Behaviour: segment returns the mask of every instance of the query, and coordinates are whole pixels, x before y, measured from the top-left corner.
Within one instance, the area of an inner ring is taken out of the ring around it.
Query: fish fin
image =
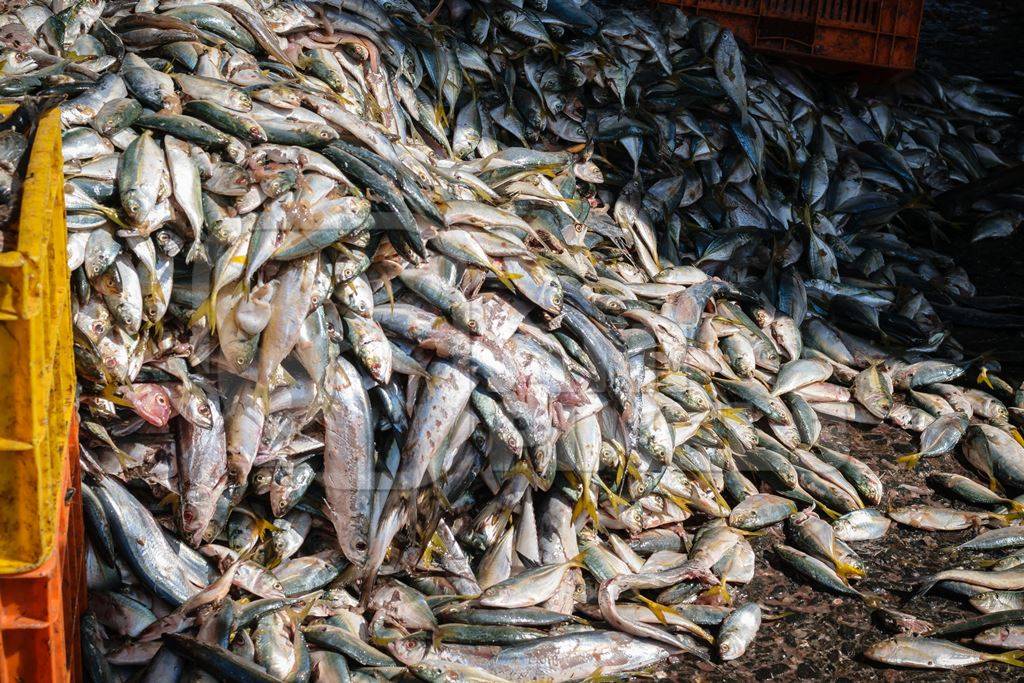
[[[510,273],[492,266],[490,270],[506,288],[513,292],[515,292],[514,280],[521,278],[521,274],[515,273]]]
[[[902,456],[896,459],[896,462],[904,466],[908,469],[915,469],[922,456],[919,452]]]
[[[1013,512],[1002,514],[996,513],[992,513],[993,517],[994,517],[1003,523],[1003,525],[1008,526],[1013,522],[1024,518],[1024,513],[1019,510]]]
[[[257,382],[254,392],[254,396],[262,405],[265,411],[269,412],[270,403],[269,386],[261,382]]]
[[[573,509],[572,518],[574,522],[585,512],[592,520],[595,528],[600,529],[597,507],[594,501],[593,494],[587,482],[582,482],[580,495]]]
[[[702,595],[702,599],[709,599],[712,601],[707,604],[716,604],[720,601],[727,605],[732,604],[732,597],[729,591],[727,582],[723,580],[718,584],[707,589]]]
[[[123,230],[131,231],[135,229],[126,223],[121,218],[116,209],[98,205],[93,209],[105,217],[105,218],[119,227]]]
[[[523,565],[526,570],[533,569],[543,565],[538,562],[518,551],[516,551],[516,555],[519,560]]]
[[[268,533],[280,531],[281,529],[268,520],[262,518],[258,518],[255,523],[257,534],[262,541]]]
[[[994,475],[990,473],[989,476],[989,482],[988,486],[991,491],[1001,494],[1005,492],[1003,487],[1001,483],[996,479]]]
[[[994,391],[995,389],[991,380],[988,376],[988,371],[986,366],[982,365],[980,369],[979,373],[976,379],[976,383],[983,385]]]
[[[866,575],[865,571],[862,569],[840,560],[832,560],[837,573],[842,579],[846,580],[850,578],[861,578]]]
[[[673,494],[667,494],[665,494],[670,501],[676,505],[684,511],[689,513],[691,510],[690,502],[680,496]]]
[[[773,614],[762,614],[762,621],[778,621],[793,615],[797,613],[793,611],[788,610]]]
[[[610,502],[615,509],[628,506],[629,504],[627,500],[613,491],[599,478],[595,478],[598,484],[608,497]]]
[[[314,606],[317,600],[324,591],[316,591],[302,598],[301,602],[302,608],[299,610],[289,610],[289,614],[298,632],[299,626],[303,623]]]
[[[997,654],[991,655],[991,660],[1018,667],[1024,667],[1024,650],[1017,649]]]
[[[210,264],[209,254],[204,244],[200,241],[196,240],[191,245],[186,255],[186,264],[193,264],[198,259],[201,263]]]
[[[100,394],[102,397],[110,401],[116,405],[123,407],[133,408],[134,404],[128,400],[120,396],[116,393],[117,389],[113,384],[105,384]]]
[[[179,494],[174,492],[170,492],[158,501],[158,506],[162,507],[165,505],[169,505],[175,508],[180,498]]]
[[[215,330],[215,315],[212,314],[213,306],[210,300],[215,296],[212,292],[210,297],[199,305],[192,314],[189,319],[188,324],[191,327],[199,323],[203,318],[207,319],[211,335]]]
[[[587,565],[585,563],[586,550],[582,550],[574,556],[568,559],[564,564],[569,567],[573,567],[581,569],[587,569]]]
[[[880,596],[872,594],[868,594],[860,593],[861,598],[862,598],[866,605],[874,609],[884,606],[884,601]]]
[[[668,622],[665,616],[666,613],[675,615],[679,614],[676,610],[644,596],[638,593],[635,597],[639,600],[651,611],[661,624],[668,626]]]
[[[939,581],[938,579],[930,578],[923,582],[920,586],[907,600],[907,602],[913,601],[929,592]]]

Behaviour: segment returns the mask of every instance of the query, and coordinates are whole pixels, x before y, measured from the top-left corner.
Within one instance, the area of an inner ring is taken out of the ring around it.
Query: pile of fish
[[[1024,490],[1024,450],[1012,422],[1024,404],[988,361],[965,358],[942,319],[1002,310],[979,296],[955,261],[924,245],[951,227],[932,206],[931,197],[1020,160],[1016,94],[970,79],[916,74],[869,95],[748,54],[727,30],[668,8],[620,8],[570,0],[497,1],[337,0],[322,2],[56,0],[21,4],[1,17],[0,95],[61,97],[69,257],[82,429],[89,602],[81,633],[90,681],[334,681],[414,675],[425,680],[567,680],[643,670],[675,656],[740,658],[759,630],[761,607],[732,597],[755,573],[752,533],[775,526],[777,558],[819,588],[883,603],[855,586],[866,569],[854,546],[885,534],[891,519],[920,528],[989,524],[1006,534],[1022,504],[992,490]],[[920,431],[921,446],[906,463],[948,452],[959,443],[982,484],[953,474],[936,480],[988,513],[913,507],[884,512],[881,479],[857,455],[821,441],[823,419]],[[972,650],[934,636],[883,641],[868,656],[892,664],[945,666],[1016,657]],[[942,574],[929,581],[969,592],[1024,587],[1021,569]],[[976,207],[984,221],[1009,205],[997,196]],[[911,616],[890,612],[898,628],[914,630]]]
[[[26,176],[30,149],[40,117],[56,102],[52,99],[39,100],[30,99],[20,106],[9,116],[0,121],[0,251],[10,250],[16,242],[17,232],[16,230],[22,192],[21,184]]]

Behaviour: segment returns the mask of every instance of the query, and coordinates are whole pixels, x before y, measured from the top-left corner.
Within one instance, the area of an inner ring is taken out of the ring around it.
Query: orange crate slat
[[[84,602],[84,555],[77,426],[74,410],[75,382],[71,342],[70,297],[66,252],[60,116],[55,110],[39,121],[23,186],[16,249],[0,253],[0,462],[0,626],[0,683],[57,683],[78,680],[80,651],[78,621]],[[14,106],[0,106],[0,117],[8,115]]]
[[[722,24],[759,51],[786,55],[809,62],[892,71],[901,71],[914,69],[924,0],[658,0],[699,16],[707,16]]]

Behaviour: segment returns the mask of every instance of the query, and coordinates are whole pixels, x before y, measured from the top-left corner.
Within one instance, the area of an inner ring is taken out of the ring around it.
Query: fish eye
[[[468,321],[468,325],[471,329],[476,330],[478,327],[477,321],[473,320]]]
[[[167,401],[165,397],[161,394],[158,394],[155,399],[157,404],[161,406],[162,406],[166,405]]]

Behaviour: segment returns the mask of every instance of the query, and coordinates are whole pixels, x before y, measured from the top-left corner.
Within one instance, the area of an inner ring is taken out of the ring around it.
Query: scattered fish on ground
[[[957,261],[928,247],[933,237],[958,228],[933,207],[932,197],[1019,161],[1018,94],[971,79],[918,73],[869,93],[751,54],[716,23],[668,8],[621,8],[571,0],[513,3],[334,0],[327,2],[55,1],[23,4],[3,17],[22,42],[1,52],[0,95],[62,99],[65,198],[81,414],[90,610],[82,626],[86,667],[93,681],[125,673],[140,680],[342,680],[410,673],[425,680],[572,680],[644,670],[673,656],[735,659],[756,643],[762,607],[731,604],[754,575],[756,554],[747,536],[782,523],[787,538],[772,551],[801,581],[884,608],[889,598],[856,587],[868,571],[855,546],[907,525],[927,530],[978,529],[977,548],[1014,550],[1024,479],[1024,445],[1016,427],[1024,402],[991,360],[966,357],[946,323],[1017,324],[1015,313],[971,307],[976,291]],[[959,449],[978,481],[943,478],[933,483],[980,510],[915,505],[882,510],[882,480],[855,454],[820,442],[823,421],[892,425],[921,434],[907,465]],[[1020,660],[937,638],[896,637],[870,646],[868,659],[897,666],[944,668]],[[920,587],[955,586],[982,612],[1019,608],[1024,568],[940,571]],[[1019,225],[1020,196],[998,195],[973,206],[976,240],[1006,235]],[[0,193],[25,144],[0,128]],[[1014,624],[1000,623],[974,635],[978,644],[1002,647],[1020,639]],[[924,634],[914,615],[889,610],[888,622]]]

